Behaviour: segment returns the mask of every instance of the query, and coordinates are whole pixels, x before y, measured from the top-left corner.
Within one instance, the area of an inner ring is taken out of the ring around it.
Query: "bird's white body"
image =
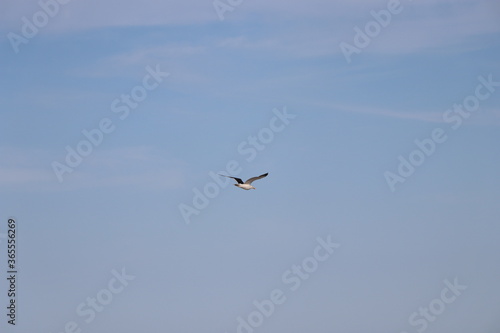
[[[233,184],[236,186],[245,190],[255,189],[255,187],[251,186],[253,185],[247,184]]]

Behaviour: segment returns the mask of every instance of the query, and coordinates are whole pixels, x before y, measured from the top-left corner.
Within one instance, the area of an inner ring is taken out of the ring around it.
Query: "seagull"
[[[237,181],[237,184],[233,184],[236,186],[245,190],[256,189],[251,184],[253,181],[261,179],[267,176],[269,174],[267,173],[266,173],[259,176],[250,178],[244,182],[239,178],[224,175],[218,174],[221,176],[228,177],[226,178],[231,178]]]

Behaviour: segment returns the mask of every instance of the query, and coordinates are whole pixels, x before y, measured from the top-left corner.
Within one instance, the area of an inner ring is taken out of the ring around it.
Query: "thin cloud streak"
[[[333,110],[338,111],[350,113],[362,114],[376,116],[386,117],[405,120],[415,120],[424,122],[435,123],[444,123],[444,120],[442,118],[442,112],[419,112],[397,111],[391,109],[387,109],[378,107],[370,107],[349,105],[322,103],[317,104],[317,106],[322,107],[326,107]]]
[[[397,119],[430,123],[447,123],[443,118],[443,115],[446,110],[434,111],[425,111],[419,112],[403,110],[397,110],[385,108],[365,106],[355,105],[350,105],[327,103],[312,103],[316,106],[342,112],[368,115],[378,117],[383,117]],[[477,125],[494,126],[500,126],[500,109],[492,108],[481,108],[475,116],[467,120],[469,123]]]
[[[184,162],[176,158],[162,156],[166,153],[147,147],[127,147],[93,152],[83,163],[70,174],[66,175],[65,182],[59,183],[50,166],[51,154],[47,151],[34,151],[9,148],[1,148],[2,156],[7,156],[12,161],[17,161],[15,166],[5,162],[0,165],[0,185],[12,191],[27,191],[44,192],[76,190],[86,188],[126,187],[135,189],[162,190],[169,190],[178,188],[183,186],[185,178],[183,170]],[[41,159],[36,156],[43,156]]]

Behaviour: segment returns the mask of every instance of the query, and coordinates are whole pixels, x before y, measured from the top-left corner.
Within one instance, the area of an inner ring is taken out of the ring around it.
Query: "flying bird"
[[[233,184],[236,186],[245,190],[256,189],[250,184],[256,180],[262,179],[268,175],[268,173],[266,173],[259,176],[250,178],[244,182],[239,178],[224,175],[218,174],[221,176],[222,176],[236,180],[237,184]]]

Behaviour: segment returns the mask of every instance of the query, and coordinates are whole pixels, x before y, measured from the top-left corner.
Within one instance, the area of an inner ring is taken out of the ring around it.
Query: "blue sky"
[[[219,16],[212,1],[67,1],[6,1],[0,5],[1,54],[0,137],[1,267],[6,276],[7,218],[16,218],[18,259],[16,328],[6,322],[7,279],[0,280],[1,332],[201,332],[455,332],[499,332],[499,211],[500,67],[500,4],[484,0],[392,1],[222,1],[214,3],[229,9]],[[242,191],[225,178],[216,180],[210,175],[233,170],[236,177],[246,178],[268,172],[270,176],[254,183],[256,190]],[[268,316],[254,304],[269,304],[273,291],[283,293]],[[357,48],[357,52],[345,55],[342,42]],[[391,19],[382,25],[374,17],[385,14]],[[320,247],[329,239],[339,247]],[[369,39],[366,45],[356,44],[359,39]],[[94,144],[83,133],[93,133]],[[368,36],[355,36],[360,29]]]

